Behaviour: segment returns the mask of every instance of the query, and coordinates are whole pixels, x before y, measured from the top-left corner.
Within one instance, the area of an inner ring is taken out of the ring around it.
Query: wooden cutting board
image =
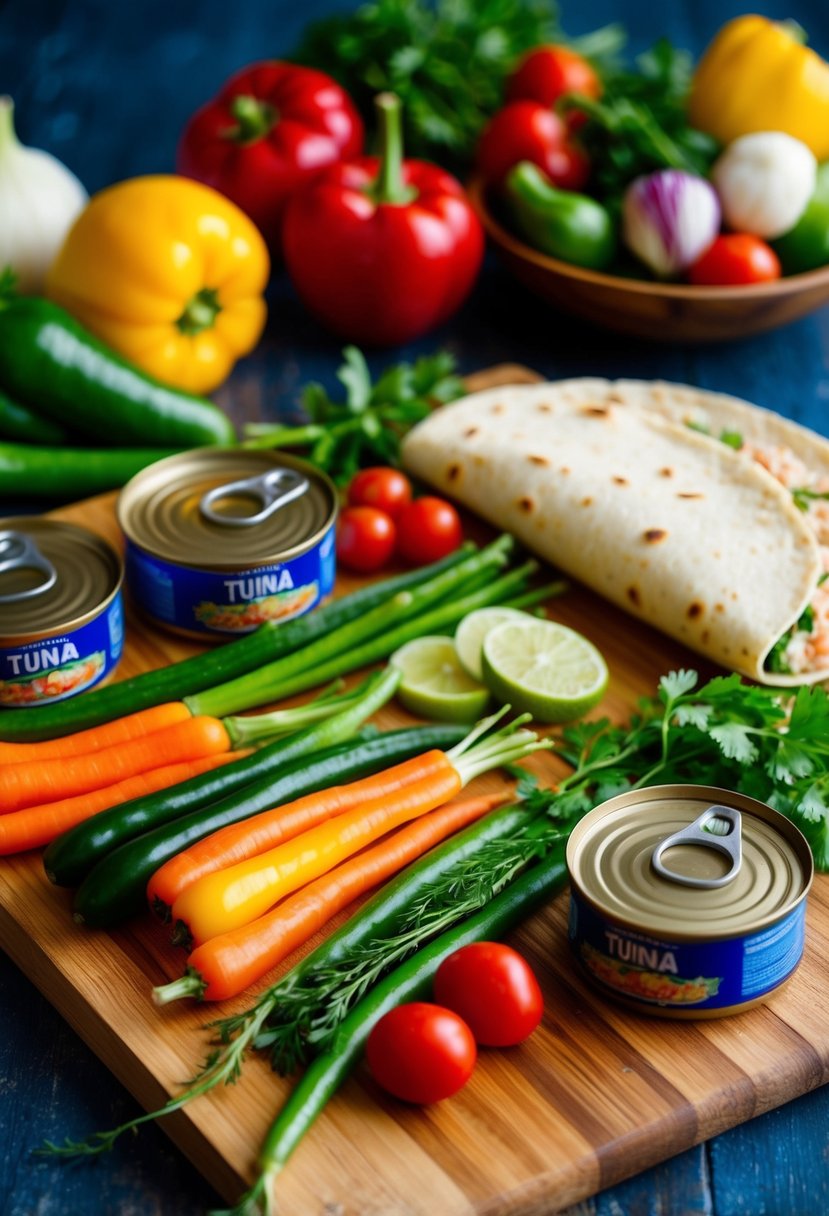
[[[279,1185],[283,1212],[306,1216],[528,1216],[563,1208],[709,1137],[818,1086],[829,1078],[829,1021],[825,1014],[825,985],[829,967],[829,877],[820,875],[809,898],[805,957],[794,978],[765,1005],[731,1018],[693,1023],[646,1019],[607,1002],[580,980],[566,945],[566,892],[524,925],[512,938],[537,970],[545,995],[545,1018],[539,1030],[518,1049],[482,1051],[473,1079],[456,1098],[430,1108],[411,1108],[382,1096],[362,1070],[343,1087],[298,1149]],[[208,1050],[207,1020],[246,1007],[249,997],[211,1007],[180,1003],[159,1011],[150,1002],[150,987],[181,974],[184,956],[168,944],[166,930],[147,916],[113,933],[81,931],[69,919],[70,894],[48,885],[37,854],[0,860],[0,944],[147,1109],[156,1108],[193,1074]],[[228,1201],[236,1198],[249,1180],[258,1146],[289,1088],[261,1059],[251,1059],[237,1085],[207,1095],[162,1122],[173,1139]],[[550,605],[551,616],[585,632],[603,650],[613,678],[601,712],[623,721],[639,696],[651,694],[661,673],[679,666],[702,667],[698,658],[579,587]],[[151,627],[128,607],[126,652],[116,675],[121,678],[177,660],[200,648]],[[86,524],[119,543],[113,510],[114,494],[57,511],[59,517]],[[474,378],[474,388],[533,377],[521,369],[497,369]],[[393,705],[376,716],[383,727],[412,721]],[[557,775],[556,763],[544,756],[531,764],[548,781]],[[481,778],[476,788],[497,788],[500,777]],[[343,578],[339,593],[354,584]]]

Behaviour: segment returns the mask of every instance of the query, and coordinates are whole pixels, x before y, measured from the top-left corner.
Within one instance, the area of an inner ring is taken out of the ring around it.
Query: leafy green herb
[[[579,139],[591,159],[595,192],[612,208],[618,208],[625,188],[635,177],[664,168],[674,168],[706,176],[720,147],[711,137],[690,127],[687,120],[686,109],[693,69],[691,56],[662,38],[636,60],[635,70],[624,68],[607,73],[604,80],[605,90],[601,99],[596,102],[574,94],[562,102],[564,109],[575,109],[587,114],[587,121],[579,131]]]
[[[311,420],[309,425],[293,427],[252,424],[245,428],[246,447],[300,447],[308,449],[308,460],[330,473],[338,484],[346,483],[359,468],[374,464],[399,464],[400,439],[412,426],[427,416],[435,405],[453,400],[465,394],[463,382],[455,373],[455,361],[448,351],[421,357],[414,364],[400,363],[387,368],[374,385],[364,355],[353,345],[343,350],[344,362],[336,375],[345,389],[345,401],[334,401],[322,385],[313,382],[304,389],[302,403]]]
[[[812,501],[829,501],[829,492],[818,492],[805,487],[796,487],[791,490],[794,505],[803,512],[807,512]]]
[[[744,438],[740,432],[726,429],[720,431],[718,438],[719,441],[735,450],[740,450],[744,445]],[[701,434],[711,436],[711,432],[709,427],[703,423],[692,420],[686,420],[685,423],[686,428]]]
[[[393,0],[369,0],[353,12],[331,16],[310,25],[292,59],[327,72],[343,86],[370,120],[374,94],[388,90],[397,94],[403,103],[405,143],[408,155],[434,157],[444,164],[451,160],[468,165],[482,126],[502,103],[505,79],[523,51],[559,37],[556,5],[549,0]]]

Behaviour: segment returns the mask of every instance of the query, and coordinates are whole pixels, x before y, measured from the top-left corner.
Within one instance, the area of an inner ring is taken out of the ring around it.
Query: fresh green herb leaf
[[[687,99],[694,67],[690,55],[663,38],[637,58],[634,69],[623,67],[605,74],[603,96],[596,102],[574,95],[562,101],[563,109],[576,109],[586,114],[587,120],[579,131],[579,138],[590,158],[593,169],[593,185],[597,194],[613,211],[619,208],[624,190],[635,177],[664,168],[675,168],[706,176],[719,150],[716,140],[688,126]]]
[[[810,504],[814,501],[825,501],[829,500],[829,492],[818,492],[805,487],[798,487],[791,490],[794,505],[803,512],[808,511]]]
[[[260,448],[270,446],[307,448],[309,461],[328,472],[338,484],[346,483],[359,468],[374,464],[398,465],[401,438],[410,428],[429,414],[434,406],[453,400],[465,394],[464,382],[455,374],[455,361],[448,351],[418,358],[414,364],[400,363],[387,368],[373,385],[366,359],[358,348],[350,346],[343,350],[344,362],[336,374],[345,389],[345,401],[335,401],[321,384],[311,383],[303,391],[302,404],[311,424],[294,428],[257,424],[245,428],[246,444]]]
[[[409,0],[369,0],[353,12],[331,16],[310,25],[292,59],[329,73],[348,91],[370,122],[375,93],[388,90],[398,94],[403,104],[406,154],[434,158],[445,164],[469,166],[481,128],[503,102],[505,79],[522,53],[539,44],[560,40],[555,4],[548,0]]]
[[[740,450],[744,445],[744,438],[740,432],[723,429],[720,433],[719,438],[721,442],[735,450]]]

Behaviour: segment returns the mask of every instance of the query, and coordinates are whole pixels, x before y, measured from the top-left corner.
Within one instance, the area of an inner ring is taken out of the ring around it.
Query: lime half
[[[524,620],[503,622],[488,632],[484,640],[482,661],[486,684],[500,701],[509,702],[515,710],[531,712],[537,720],[550,723],[571,721],[583,715],[600,701],[608,685],[608,668],[600,652],[581,634],[556,622],[528,617]]]
[[[455,722],[473,722],[484,713],[490,698],[489,690],[469,675],[461,664],[452,638],[441,636],[424,636],[405,644],[391,656],[390,662],[400,670],[402,677],[396,695],[401,704],[415,715],[430,719]]]
[[[454,639],[460,661],[469,674],[478,681],[483,681],[482,652],[483,641],[489,631],[497,625],[512,619],[527,620],[527,614],[515,609],[499,606],[492,606],[473,611],[463,618],[457,628]]]

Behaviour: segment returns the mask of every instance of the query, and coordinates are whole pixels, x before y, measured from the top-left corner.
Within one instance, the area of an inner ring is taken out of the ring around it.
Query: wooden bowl
[[[829,265],[806,273],[785,277],[770,283],[736,287],[700,287],[629,279],[584,269],[553,258],[531,248],[505,228],[488,203],[482,181],[474,178],[468,187],[469,197],[496,251],[506,268],[534,293],[556,307],[609,329],[662,342],[701,343],[735,340],[793,322],[829,301]]]

